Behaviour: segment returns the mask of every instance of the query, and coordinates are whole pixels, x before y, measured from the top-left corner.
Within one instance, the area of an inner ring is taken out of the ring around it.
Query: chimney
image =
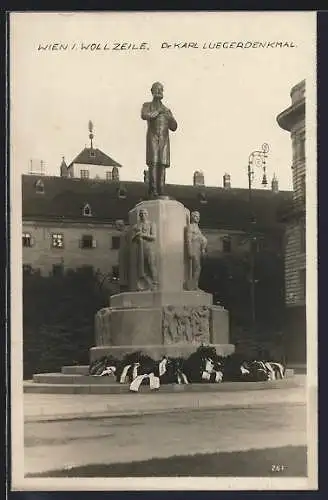
[[[223,177],[223,187],[226,189],[230,189],[231,187],[231,178],[230,174],[226,173],[225,173]]]
[[[196,186],[203,186],[205,185],[204,176],[203,172],[199,171],[195,171],[193,175],[193,185]]]
[[[279,185],[278,180],[275,174],[274,175],[271,182],[271,189],[273,193],[278,193],[279,191]]]
[[[60,166],[60,176],[63,177],[68,177],[68,169],[67,165],[65,161],[65,157],[63,155],[62,160],[62,162]]]
[[[112,170],[112,180],[115,181],[119,181],[119,171],[118,167],[114,166]]]

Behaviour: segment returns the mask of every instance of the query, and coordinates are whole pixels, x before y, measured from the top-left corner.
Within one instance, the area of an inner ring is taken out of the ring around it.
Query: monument
[[[108,353],[118,358],[134,351],[141,351],[159,360],[163,355],[178,356],[189,356],[200,344],[210,344],[215,346],[218,354],[227,355],[233,352],[234,346],[229,343],[229,314],[223,307],[213,304],[213,296],[199,289],[198,285],[202,259],[206,252],[207,241],[200,228],[200,214],[197,210],[191,213],[183,204],[165,195],[165,171],[170,165],[170,155],[169,132],[177,130],[177,123],[171,111],[162,104],[163,92],[163,85],[156,81],[151,88],[153,100],[142,105],[141,118],[147,121],[146,152],[146,162],[148,169],[148,199],[140,202],[129,213],[129,223],[127,227],[120,226],[121,234],[120,257],[120,277],[121,293],[111,296],[109,306],[97,312],[95,322],[96,345],[90,349],[91,362]]]

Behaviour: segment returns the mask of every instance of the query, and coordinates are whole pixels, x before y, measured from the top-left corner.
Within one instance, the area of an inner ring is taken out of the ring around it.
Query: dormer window
[[[35,184],[35,188],[37,193],[39,193],[43,194],[44,192],[44,184],[42,180],[40,178]]]
[[[86,216],[92,216],[92,213],[91,208],[89,204],[86,204],[83,208],[83,215]]]
[[[96,157],[96,153],[95,150],[91,149],[90,152],[90,157],[95,158]]]
[[[202,204],[207,204],[208,201],[207,201],[205,192],[200,192],[198,195],[199,202]]]
[[[121,199],[125,199],[127,196],[127,189],[123,186],[118,189],[118,198]]]

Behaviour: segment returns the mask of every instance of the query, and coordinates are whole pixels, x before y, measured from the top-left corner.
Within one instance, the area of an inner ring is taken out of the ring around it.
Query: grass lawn
[[[307,451],[306,446],[287,446],[278,448],[218,453],[177,456],[161,459],[156,458],[144,461],[138,461],[127,463],[99,464],[78,467],[67,470],[60,470],[39,474],[30,474],[25,477],[148,477],[206,476],[259,477],[307,477]]]

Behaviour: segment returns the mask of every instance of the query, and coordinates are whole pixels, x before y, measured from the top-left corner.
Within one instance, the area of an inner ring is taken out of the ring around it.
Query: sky
[[[178,130],[171,134],[171,167],[167,174],[167,183],[191,184],[194,170],[203,170],[206,186],[221,186],[224,173],[230,173],[233,187],[247,187],[247,167],[249,154],[267,142],[270,147],[267,163],[268,179],[277,174],[280,189],[292,189],[290,134],[278,127],[276,116],[291,104],[290,89],[305,77],[308,86],[314,86],[313,76],[315,65],[315,14],[310,12],[206,13],[28,13],[11,13],[10,81],[11,137],[12,168],[27,174],[31,159],[44,160],[47,175],[58,175],[62,156],[68,164],[89,143],[88,121],[92,120],[94,127],[94,145],[123,165],[120,174],[121,180],[142,180],[145,166],[145,147],[146,123],[140,119],[142,103],[151,99],[150,88],[153,82],[160,81],[164,84],[164,103],[170,108],[178,123]],[[257,48],[207,48],[219,42],[242,42],[248,41],[270,42],[283,41],[295,47]],[[162,43],[191,42],[198,46],[189,48],[162,48]],[[146,49],[112,50],[122,43],[144,44]],[[56,44],[68,44],[67,50],[38,50],[39,45]],[[81,45],[93,44],[99,44],[99,50],[81,49]],[[260,188],[261,174],[258,170],[253,184]]]

